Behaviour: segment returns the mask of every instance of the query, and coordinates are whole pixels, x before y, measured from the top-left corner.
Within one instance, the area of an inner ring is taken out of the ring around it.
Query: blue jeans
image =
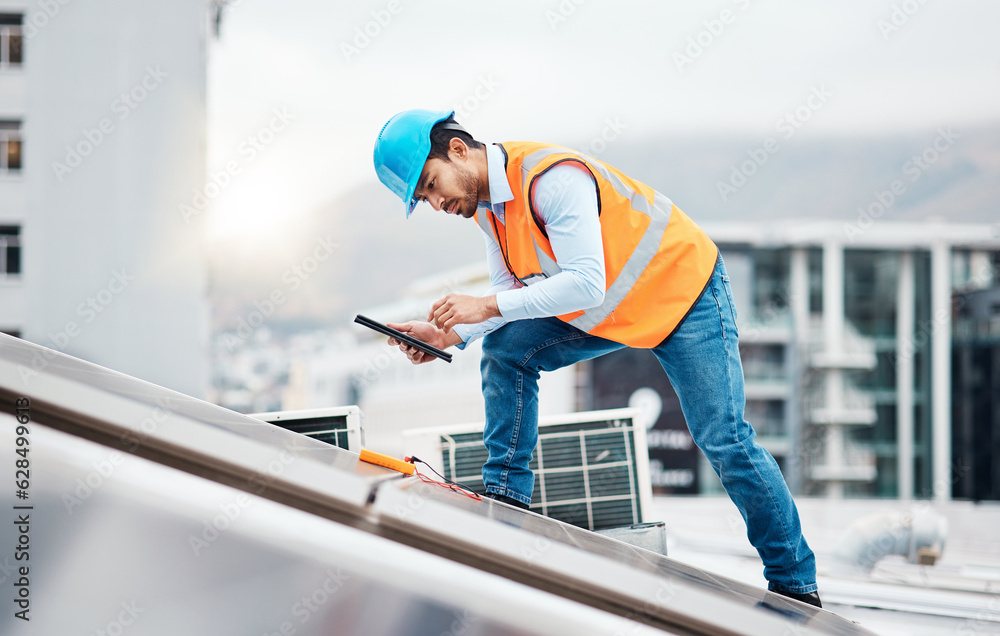
[[[746,523],[749,539],[762,559],[769,588],[805,594],[816,590],[814,555],[802,535],[797,509],[774,458],[755,441],[756,433],[744,417],[745,395],[734,308],[727,274],[720,256],[711,280],[683,322],[667,340],[653,349],[677,394],[693,440],[705,454]],[[550,371],[626,347],[621,344],[585,333],[554,317],[513,321],[484,337],[481,369],[486,409],[484,440],[490,456],[482,471],[487,491],[529,504],[535,478],[529,466],[538,435],[538,383],[540,372]]]

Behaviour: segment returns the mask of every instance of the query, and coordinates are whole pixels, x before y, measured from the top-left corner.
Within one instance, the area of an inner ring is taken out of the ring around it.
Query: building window
[[[23,62],[23,43],[22,22],[23,16],[19,14],[0,14],[0,68],[20,67]]]
[[[21,228],[18,226],[0,226],[0,278],[13,276],[17,276],[21,274],[21,251],[20,234]]]
[[[790,279],[790,250],[784,249],[759,249],[753,251],[754,275],[754,310],[763,315],[773,315],[788,309],[790,293],[789,287]]]
[[[786,406],[783,400],[751,400],[746,401],[745,412],[745,417],[753,426],[757,434],[763,437],[781,437],[787,435],[786,418],[785,410]]]
[[[20,173],[22,162],[22,141],[20,132],[21,122],[13,120],[0,120],[0,174],[9,173]]]

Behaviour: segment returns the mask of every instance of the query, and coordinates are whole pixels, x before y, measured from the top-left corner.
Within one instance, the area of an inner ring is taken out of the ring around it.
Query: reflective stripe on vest
[[[699,227],[664,195],[595,159],[564,148],[530,142],[501,143],[505,156],[507,178],[515,198],[504,204],[504,223],[500,223],[490,209],[478,209],[476,219],[482,230],[498,242],[507,270],[523,285],[536,283],[561,272],[533,198],[533,186],[549,169],[566,161],[589,171],[595,183],[604,252],[606,283],[604,299],[600,306],[557,317],[586,332],[634,347],[654,347],[671,334],[700,296],[715,267],[718,249]]]
[[[571,325],[584,331],[589,331],[609,317],[631,290],[657,252],[670,219],[672,202],[659,192],[654,194],[654,204],[650,205],[645,196],[629,187],[603,165],[584,155],[559,148],[550,147],[538,150],[524,158],[522,164],[524,192],[529,193],[532,172],[542,160],[554,154],[575,154],[583,161],[590,160],[584,165],[596,171],[624,198],[630,201],[632,209],[649,217],[650,222],[641,240],[616,278],[607,288],[604,301],[601,305],[584,311],[583,315],[568,321]],[[539,262],[544,272],[553,266],[559,271],[558,266],[538,244],[533,238],[536,254],[540,254]]]
[[[514,272],[510,272],[520,282],[525,285],[531,285],[554,275],[562,271],[562,270],[554,259],[548,255],[538,243],[533,241],[535,252],[542,270],[541,272],[518,278]],[[482,230],[489,236],[493,237],[500,246],[505,244],[501,236],[497,236],[497,233],[491,225],[491,221],[495,219],[489,208],[485,208],[486,213],[481,214],[477,211],[476,218],[477,222]]]

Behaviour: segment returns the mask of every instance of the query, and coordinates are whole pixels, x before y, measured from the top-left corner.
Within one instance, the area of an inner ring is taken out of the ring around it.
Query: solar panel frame
[[[32,421],[313,514],[615,614],[674,633],[771,635],[792,629],[797,634],[870,634],[866,630],[829,613],[683,564],[578,528],[497,502],[474,499],[359,460],[355,454],[8,336],[0,336],[0,408],[12,412],[18,397],[30,397]],[[37,354],[49,362],[30,375],[23,372]]]
[[[350,517],[361,515],[379,481],[399,477],[396,473],[359,461],[357,455],[330,445],[138,379],[0,333],[0,407],[12,412],[17,398],[30,398],[32,421],[197,474],[213,473],[216,480],[251,492],[267,488],[276,498],[287,498],[315,508],[313,500],[322,499],[332,510]],[[36,370],[29,365],[40,358],[46,363]]]
[[[0,633],[71,634],[86,626],[100,627],[120,612],[122,599],[135,599],[142,613],[124,633],[246,634],[279,633],[307,635],[394,636],[439,636],[456,624],[483,636],[503,636],[513,633],[536,636],[617,632],[653,636],[661,631],[344,524],[335,522],[162,464],[126,454],[95,484],[93,465],[107,461],[108,447],[32,422],[31,433],[37,467],[45,476],[33,482],[30,630],[9,612],[0,617]],[[11,415],[0,411],[0,448],[13,444],[15,421]],[[95,486],[71,513],[65,509],[65,496],[86,481]],[[15,503],[12,490],[0,491],[0,505]],[[0,586],[7,593],[14,579],[9,577]],[[0,528],[0,539],[10,537],[8,528]]]

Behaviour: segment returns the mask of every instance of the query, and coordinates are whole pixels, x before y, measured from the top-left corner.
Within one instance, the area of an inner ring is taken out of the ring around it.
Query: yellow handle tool
[[[360,452],[360,459],[366,462],[382,466],[411,476],[415,471],[415,465],[395,458],[390,456],[374,452],[363,448]]]

